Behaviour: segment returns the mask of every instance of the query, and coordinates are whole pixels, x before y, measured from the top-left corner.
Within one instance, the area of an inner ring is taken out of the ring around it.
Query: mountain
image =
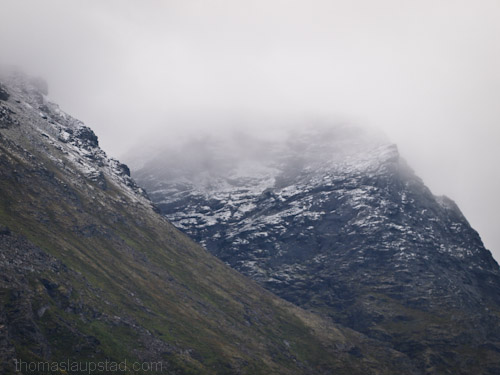
[[[174,224],[226,263],[282,298],[382,342],[407,355],[421,372],[427,374],[500,374],[500,271],[498,265],[454,202],[446,196],[434,196],[400,156],[397,147],[373,132],[346,126],[314,126],[274,136],[239,133],[196,138],[179,146],[171,145],[155,155],[143,152],[139,163],[132,169],[135,179],[146,189],[161,212]]]
[[[178,230],[159,214],[145,192],[132,179],[127,166],[105,154],[92,130],[64,112],[47,98],[47,85],[41,80],[17,73],[3,76],[0,87],[0,373],[13,374],[17,365],[61,362],[71,364],[128,363],[127,371],[117,373],[136,374],[131,363],[152,363],[165,374],[419,374],[405,355],[378,341],[297,307],[273,295],[226,265]],[[40,373],[25,367],[21,367],[23,374]],[[54,373],[68,374],[67,368],[59,367]]]

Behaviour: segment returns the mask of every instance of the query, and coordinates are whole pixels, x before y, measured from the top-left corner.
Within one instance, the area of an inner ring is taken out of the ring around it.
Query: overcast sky
[[[445,194],[456,200],[471,223],[480,233],[487,247],[500,259],[500,173],[500,1],[496,0],[358,0],[330,1],[258,0],[247,1],[183,0],[115,0],[0,0],[0,63],[13,63],[48,79],[51,98],[95,130],[104,149],[113,156],[120,156],[146,135],[175,133],[177,127],[212,127],[219,118],[233,119],[236,127],[242,118],[266,117],[284,120],[318,118],[381,128],[398,145],[401,153],[436,194]]]

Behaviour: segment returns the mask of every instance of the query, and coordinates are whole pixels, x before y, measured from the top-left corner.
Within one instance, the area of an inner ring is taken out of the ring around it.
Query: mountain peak
[[[188,164],[171,157],[168,150],[144,163],[132,174],[150,193],[152,199],[167,218],[225,262],[283,298],[304,308],[324,314],[375,339],[387,342],[411,357],[424,373],[468,373],[476,354],[459,357],[463,352],[483,351],[460,340],[464,334],[474,342],[490,343],[500,350],[488,337],[500,337],[498,327],[486,334],[467,327],[485,324],[491,329],[500,321],[500,317],[490,306],[500,306],[500,268],[452,199],[434,195],[400,156],[397,146],[362,129],[340,126],[295,131],[280,139],[268,140],[252,138],[237,139],[226,147],[224,142],[203,149],[199,157],[191,157]],[[440,327],[455,327],[438,333],[431,328],[436,321],[442,322]],[[239,141],[246,146],[239,152]]]

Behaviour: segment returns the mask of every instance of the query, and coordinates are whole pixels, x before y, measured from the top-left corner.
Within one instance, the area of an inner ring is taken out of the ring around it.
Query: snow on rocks
[[[130,176],[130,171],[127,166],[110,157],[99,147],[98,138],[94,132],[82,122],[70,116],[60,109],[58,105],[50,101],[47,96],[48,88],[45,82],[39,79],[33,79],[19,72],[15,72],[2,79],[9,93],[9,109],[24,117],[28,120],[23,122],[22,126],[33,126],[41,135],[40,139],[33,139],[32,142],[44,142],[54,148],[58,152],[51,152],[47,151],[46,155],[53,160],[57,161],[58,165],[73,173],[91,181],[104,190],[108,189],[110,183],[116,185],[133,202],[144,204],[148,206],[152,205],[144,190],[138,186]],[[47,147],[40,143],[40,149]],[[18,131],[23,131],[21,126]]]

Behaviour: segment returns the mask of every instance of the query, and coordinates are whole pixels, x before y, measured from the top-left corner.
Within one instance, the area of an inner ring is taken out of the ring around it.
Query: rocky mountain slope
[[[157,212],[145,192],[134,183],[126,166],[106,155],[99,147],[97,137],[87,126],[62,111],[47,99],[47,87],[42,81],[17,74],[2,78],[0,92],[0,373],[15,373],[14,360],[59,362],[72,361],[160,362],[163,374],[369,374],[419,373],[404,354],[352,330],[330,322],[280,299],[224,264],[175,228]],[[137,373],[128,368],[124,373]]]
[[[396,147],[383,138],[359,129],[339,127],[317,127],[273,138],[236,134],[233,138],[224,136],[190,141],[178,148],[168,146],[154,157],[143,153],[142,162],[132,169],[134,177],[149,193],[163,214],[173,223],[225,262],[285,299],[388,344],[409,356],[421,372],[428,374],[500,374],[500,273],[498,265],[453,201],[446,197],[435,197],[401,158]],[[191,155],[183,159],[177,155]]]

